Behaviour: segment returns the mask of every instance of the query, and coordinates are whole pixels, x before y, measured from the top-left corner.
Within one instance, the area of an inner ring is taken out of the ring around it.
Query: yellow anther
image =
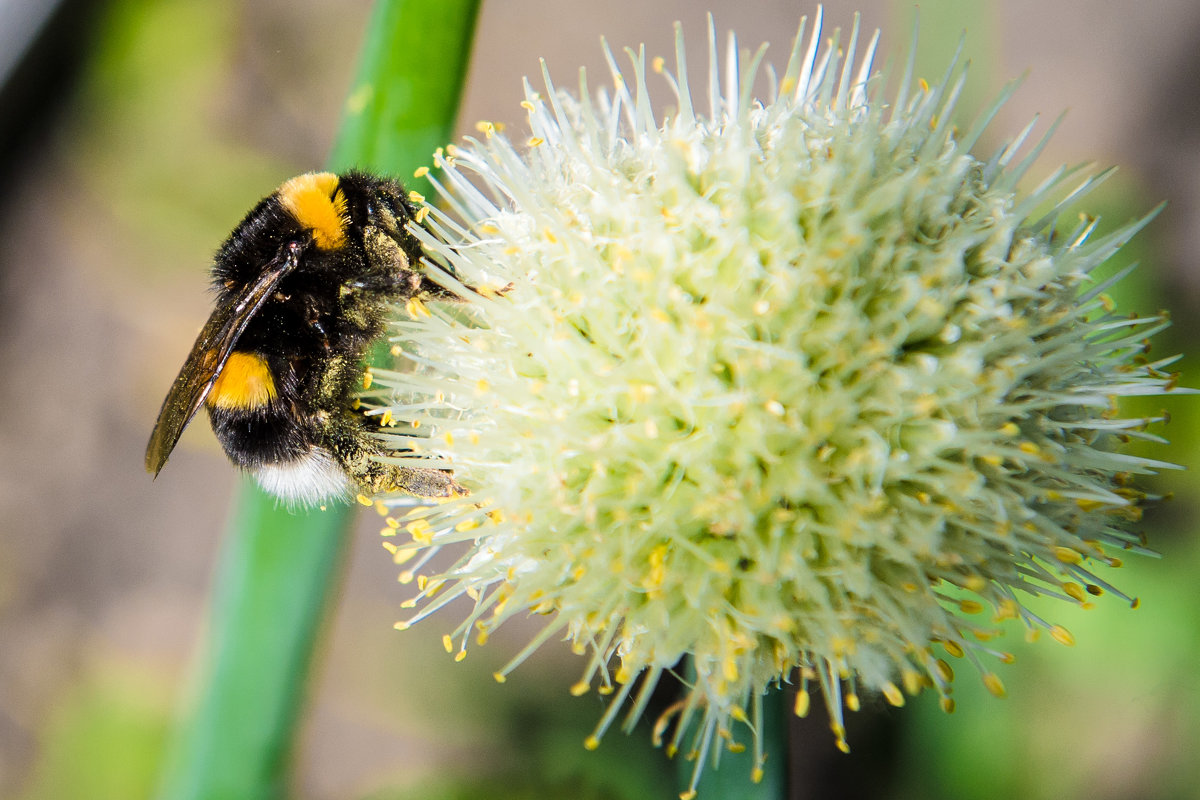
[[[413,177],[418,179],[423,178],[429,174],[430,170],[428,166],[420,166],[413,172]]]
[[[994,696],[998,698],[1002,698],[1006,696],[1006,690],[1002,682],[998,676],[993,673],[988,673],[983,676],[983,682],[988,691]]]
[[[1014,619],[1018,616],[1019,604],[1010,598],[1006,598],[998,604],[993,620],[998,622],[1007,619]]]
[[[1064,627],[1060,625],[1056,625],[1051,627],[1049,631],[1051,636],[1060,643],[1067,646],[1072,646],[1076,643],[1073,635]]]
[[[902,707],[905,702],[904,693],[894,683],[888,682],[883,685],[882,690],[884,696],[888,703],[895,707]]]
[[[507,677],[504,673],[500,672],[494,672],[493,677],[496,682],[501,684],[506,683]]]
[[[1064,563],[1073,564],[1080,564],[1082,561],[1082,555],[1077,551],[1071,548],[1062,546],[1056,546],[1052,551],[1056,559]]]
[[[425,305],[419,298],[413,297],[408,300],[405,305],[406,311],[410,317],[416,319],[432,317],[431,313]]]
[[[802,719],[808,715],[811,705],[811,697],[807,689],[801,689],[797,693],[794,705],[794,715]]]
[[[584,746],[586,750],[593,751],[599,747],[600,742],[599,738],[594,735],[591,735],[585,739]]]
[[[964,651],[961,645],[956,642],[949,640],[943,640],[942,644],[947,653],[956,658],[960,658],[964,656]]]
[[[1084,601],[1086,597],[1085,589],[1077,583],[1071,582],[1067,582],[1062,585],[1063,591],[1072,598],[1080,602]]]
[[[356,497],[356,501],[360,504],[368,507],[373,505],[373,500],[372,500],[363,494],[359,493]]]
[[[453,648],[453,644],[452,639],[449,635],[444,635],[442,638],[442,643],[445,650],[448,653],[452,652]]]
[[[398,631],[404,631],[410,628],[410,623],[403,621],[399,621],[393,624],[393,628]]]

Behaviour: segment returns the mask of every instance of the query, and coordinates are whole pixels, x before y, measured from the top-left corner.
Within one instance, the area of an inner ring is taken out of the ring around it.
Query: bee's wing
[[[246,326],[283,278],[298,265],[302,247],[299,243],[289,243],[276,258],[267,264],[259,278],[243,290],[232,302],[219,304],[206,323],[164,401],[146,450],[145,461],[146,470],[156,476],[164,465],[186,426],[200,408],[222,370]]]

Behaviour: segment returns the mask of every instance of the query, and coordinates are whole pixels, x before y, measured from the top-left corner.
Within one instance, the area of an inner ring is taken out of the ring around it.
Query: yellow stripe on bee
[[[220,409],[251,410],[265,406],[277,396],[274,379],[264,358],[254,353],[234,351],[229,357],[224,367],[216,379],[206,401],[209,406]]]
[[[336,174],[324,172],[320,173],[307,173],[288,180],[277,191],[282,206],[295,217],[302,227],[312,230],[313,240],[318,249],[335,250],[345,245],[348,221],[346,196],[339,190],[339,180]]]

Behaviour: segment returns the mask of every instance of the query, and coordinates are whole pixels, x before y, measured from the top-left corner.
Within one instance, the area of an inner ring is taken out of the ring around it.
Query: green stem
[[[479,4],[478,0],[392,0],[378,3],[372,16],[358,76],[347,100],[341,129],[330,159],[330,167],[339,171],[357,165],[386,172],[413,184],[411,174],[419,166],[432,164],[432,151],[450,141],[469,60],[470,46]]]
[[[173,747],[160,796],[166,800],[264,800],[285,797],[288,770],[315,647],[348,547],[352,508],[338,505],[323,511],[290,513],[248,481],[243,481],[218,566],[208,639],[194,709]],[[477,0],[380,0],[372,14],[358,74],[329,164],[335,171],[357,166],[405,178],[429,160],[433,149],[449,140],[465,76],[478,5]]]
[[[760,780],[756,782],[752,780],[756,765],[756,756],[748,732],[743,729],[739,738],[747,748],[739,754],[725,749],[720,754],[718,768],[713,767],[711,749],[695,788],[698,800],[783,800],[788,797],[789,738],[788,733],[789,709],[788,692],[778,688],[769,691],[762,699],[760,742],[765,756]],[[678,757],[677,786],[681,797],[689,791],[696,767],[696,762]],[[711,748],[721,748],[725,742],[719,737],[714,737]],[[692,677],[692,666],[689,658],[687,674]]]
[[[321,513],[291,515],[276,508],[274,500],[246,481],[237,499],[218,569],[205,670],[196,709],[176,747],[163,796],[171,800],[280,797],[284,794],[287,764],[313,650],[327,600],[335,586],[344,555],[350,508],[340,506]]]

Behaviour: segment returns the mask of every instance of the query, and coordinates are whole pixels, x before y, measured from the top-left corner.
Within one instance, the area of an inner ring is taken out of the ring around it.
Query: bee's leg
[[[397,295],[405,298],[418,297],[451,302],[464,302],[466,297],[437,283],[421,272],[412,269],[414,262],[419,259],[419,254],[411,255],[405,251],[397,241],[382,229],[374,226],[367,226],[364,230],[364,243],[372,263],[386,265],[386,271],[370,275],[347,285],[351,288]],[[477,294],[486,294],[482,290],[463,282],[466,289]],[[493,292],[497,294],[505,294],[512,285]],[[452,271],[448,273],[457,278]]]
[[[467,496],[469,492],[452,478],[451,474],[445,471],[429,468],[416,468],[372,462],[372,464],[383,468],[384,472],[378,475],[371,475],[373,494],[397,491],[424,498],[446,498]]]
[[[320,336],[323,348],[327,353],[331,349],[328,332],[320,321],[319,315],[313,314],[306,323]]]
[[[384,463],[377,457],[389,455],[386,449],[368,433],[368,428],[358,419],[348,416],[338,419],[331,419],[326,426],[324,434],[327,445],[345,471],[359,486],[365,494],[372,495],[400,491],[419,497],[434,498],[465,496],[468,491],[456,482],[449,471],[432,468],[421,468]]]
[[[305,325],[318,335],[320,344],[327,353],[331,350],[330,337],[326,328],[322,321],[322,310],[314,296],[309,293],[297,295],[287,295],[280,292],[275,292],[274,299],[281,303],[287,304],[290,308],[303,317]]]

